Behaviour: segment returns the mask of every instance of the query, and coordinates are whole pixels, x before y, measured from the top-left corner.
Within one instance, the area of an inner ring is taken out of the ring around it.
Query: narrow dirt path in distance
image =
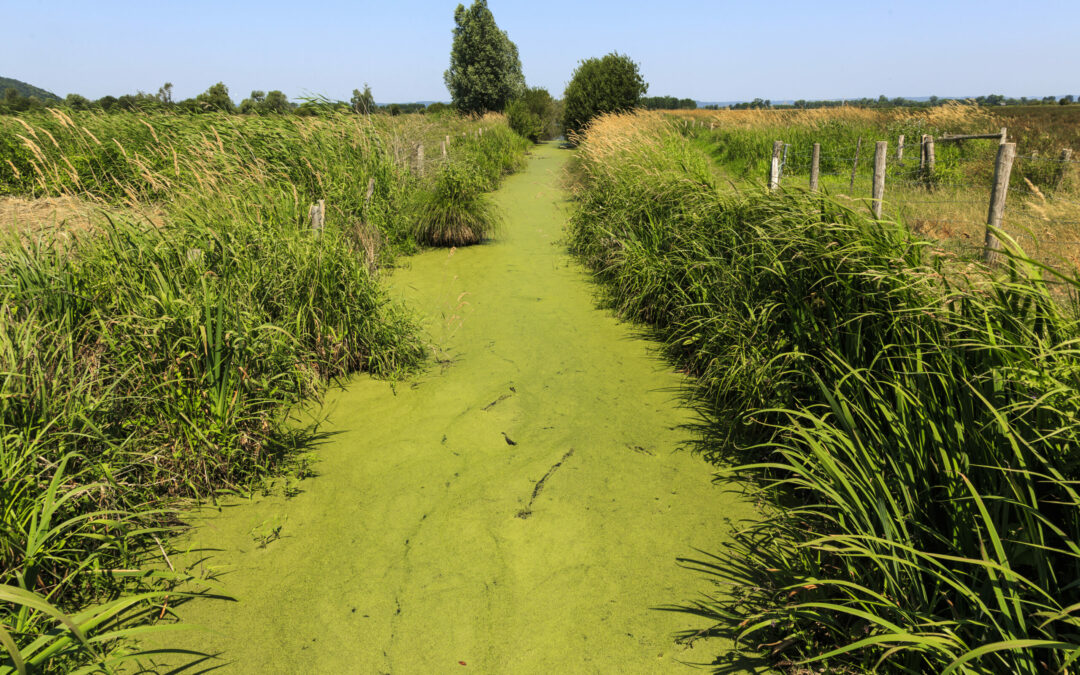
[[[709,662],[718,646],[713,640],[699,652],[676,644],[671,635],[694,624],[690,617],[652,609],[692,598],[710,588],[699,575],[676,567],[675,557],[722,545],[729,522],[751,515],[748,507],[712,484],[709,465],[679,448],[690,413],[675,401],[680,380],[629,327],[594,307],[592,285],[559,244],[565,220],[560,174],[569,153],[550,144],[536,148],[525,171],[509,178],[495,196],[507,219],[494,243],[452,251],[434,250],[410,259],[392,276],[393,292],[422,314],[440,357],[423,376],[395,385],[362,377],[328,396],[325,411],[332,437],[317,449],[316,477],[302,482],[297,496],[261,496],[200,515],[193,545],[214,549],[200,565],[220,573],[220,583],[239,603],[196,601],[180,607],[181,618],[210,629],[171,639],[171,644],[217,653],[226,673],[672,673],[684,668],[678,662]]]

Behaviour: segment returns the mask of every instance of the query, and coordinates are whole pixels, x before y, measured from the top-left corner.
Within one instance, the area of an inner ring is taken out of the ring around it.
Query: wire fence
[[[920,235],[939,240],[944,245],[991,257],[991,225],[1018,243],[1027,255],[1069,273],[1080,273],[1080,165],[1080,158],[1074,160],[1071,149],[1062,149],[1059,156],[1015,152],[1015,145],[1006,143],[1006,128],[997,133],[970,135],[947,134],[941,137],[899,138],[886,149],[883,180],[874,180],[876,143],[861,138],[852,144],[833,148],[821,143],[816,161],[811,142],[776,144],[773,149],[775,162],[771,163],[767,184],[779,188],[817,183],[815,188],[872,210],[876,215],[901,222]],[[683,128],[690,134],[713,132],[717,125],[686,121]],[[1010,178],[1000,181],[1002,154],[998,148],[1012,146],[1007,153],[1009,169],[1003,173]],[[875,194],[875,185],[884,187],[880,194]]]
[[[935,148],[924,139],[917,143],[906,142],[885,155],[884,190],[879,196],[874,194],[875,143],[860,142],[854,147],[830,149],[820,146],[816,161],[812,147],[784,143],[775,183],[778,187],[809,186],[812,174],[817,177],[817,188],[835,196],[863,203],[872,210],[877,197],[881,200],[881,217],[901,221],[918,234],[970,251],[984,250],[989,224],[994,224],[993,196],[996,173],[1001,171],[997,142],[984,142],[983,149],[955,149],[942,145],[978,142],[945,140]],[[997,226],[1031,255],[1044,262],[1073,271],[1080,267],[1080,164],[1067,149],[1058,158],[1031,153],[1015,155],[1011,160],[1008,182],[1004,184],[1003,203],[998,212]]]

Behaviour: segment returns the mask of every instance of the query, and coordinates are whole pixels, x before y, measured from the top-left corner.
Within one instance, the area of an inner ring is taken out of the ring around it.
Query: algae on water
[[[675,558],[696,548],[714,549],[726,534],[725,521],[750,514],[747,506],[712,486],[708,465],[679,449],[690,414],[674,400],[681,382],[628,327],[594,307],[589,279],[558,246],[564,219],[559,177],[568,152],[550,145],[537,147],[526,172],[510,177],[494,196],[508,220],[493,244],[422,253],[392,277],[394,292],[424,315],[440,361],[392,395],[390,383],[360,377],[326,399],[328,440],[317,449],[316,477],[302,483],[295,497],[265,496],[203,515],[193,541],[207,548],[201,566],[219,572],[219,581],[239,602],[192,602],[178,609],[183,620],[208,626],[184,645],[220,655],[228,672],[438,673],[464,667],[483,673],[673,672],[681,661],[710,660],[716,645],[700,655],[672,639],[688,618],[654,609],[704,591],[701,577],[676,567]],[[261,523],[284,523],[274,536],[252,537],[252,526]]]

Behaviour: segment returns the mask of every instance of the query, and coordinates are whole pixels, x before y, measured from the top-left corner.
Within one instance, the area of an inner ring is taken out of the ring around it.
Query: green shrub
[[[571,132],[582,132],[593,118],[602,114],[629,110],[635,107],[648,88],[639,71],[638,65],[627,56],[613,52],[601,58],[591,58],[580,62],[573,74],[564,94],[563,130],[569,139]]]
[[[544,131],[544,126],[539,116],[530,110],[525,101],[518,99],[509,104],[506,110],[506,115],[509,126],[514,132],[535,143],[539,141]]]

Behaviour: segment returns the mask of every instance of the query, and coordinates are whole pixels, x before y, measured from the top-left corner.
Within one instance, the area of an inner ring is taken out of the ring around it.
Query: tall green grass
[[[143,629],[138,622],[167,611],[163,596],[179,574],[140,572],[148,552],[165,551],[178,499],[202,499],[225,490],[246,490],[287,466],[313,430],[287,419],[293,405],[319,396],[328,383],[359,371],[391,377],[420,365],[426,351],[408,311],[388,301],[377,267],[416,247],[410,203],[441,172],[441,158],[424,170],[415,162],[415,146],[467,131],[450,148],[450,157],[477,175],[476,190],[490,189],[521,161],[525,146],[500,120],[380,121],[380,128],[353,114],[305,120],[131,114],[70,116],[56,112],[0,121],[0,192],[32,196],[70,195],[98,204],[103,214],[84,232],[48,227],[6,232],[0,244],[0,641],[0,670],[63,670],[92,662],[102,667],[129,656],[122,638]],[[327,200],[326,227],[314,232],[307,221],[308,206],[317,199]],[[153,224],[132,217],[135,208],[158,213]]]
[[[718,178],[710,157],[667,123],[645,116],[609,118],[594,125],[578,153],[577,202],[569,235],[571,248],[595,270],[608,302],[625,316],[651,324],[672,360],[696,377],[692,397],[702,414],[700,449],[721,464],[720,480],[737,479],[762,505],[762,519],[735,532],[734,545],[717,554],[683,561],[720,582],[716,596],[679,608],[715,620],[714,630],[686,636],[722,635],[735,639],[737,647],[717,660],[721,670],[750,655],[781,668],[823,667],[830,672],[1060,672],[1080,656],[1080,496],[1080,369],[1076,368],[1080,333],[1075,307],[1060,305],[1042,276],[1077,291],[1080,280],[1053,276],[1015,251],[1006,272],[953,279],[903,227],[875,221],[818,195],[732,190]]]

